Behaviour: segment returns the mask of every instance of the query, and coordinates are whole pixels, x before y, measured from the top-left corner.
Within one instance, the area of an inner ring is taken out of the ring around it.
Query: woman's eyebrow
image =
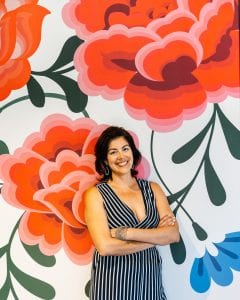
[[[114,150],[118,150],[118,148],[109,148],[108,151]],[[120,149],[125,147],[130,145],[128,144],[126,144],[121,147],[120,148]]]

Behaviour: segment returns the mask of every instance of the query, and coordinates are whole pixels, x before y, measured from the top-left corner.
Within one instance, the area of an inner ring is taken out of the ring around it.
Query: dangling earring
[[[105,176],[109,176],[110,172],[109,167],[106,165],[104,169],[104,172]]]

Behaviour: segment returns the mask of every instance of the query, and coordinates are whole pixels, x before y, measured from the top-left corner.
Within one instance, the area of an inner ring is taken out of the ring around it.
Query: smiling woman
[[[161,258],[155,245],[166,245],[179,240],[178,225],[162,190],[156,183],[147,181],[136,177],[138,173],[135,168],[141,162],[141,154],[135,145],[132,136],[123,128],[112,126],[104,130],[97,142],[95,148],[96,159],[95,163],[96,169],[101,176],[100,183],[88,189],[85,193],[85,219],[94,244],[96,248],[93,259],[92,270],[90,300],[106,300],[113,299],[117,300],[154,299],[166,299],[162,283],[161,266]]]

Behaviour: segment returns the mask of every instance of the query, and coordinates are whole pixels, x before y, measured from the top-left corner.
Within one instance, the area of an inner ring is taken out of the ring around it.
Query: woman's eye
[[[124,146],[123,151],[125,151],[125,152],[129,150],[129,147],[125,147]]]
[[[110,151],[109,154],[112,155],[116,154],[116,151]]]

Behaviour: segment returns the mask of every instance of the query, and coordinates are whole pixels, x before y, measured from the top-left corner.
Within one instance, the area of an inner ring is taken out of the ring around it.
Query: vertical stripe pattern
[[[94,254],[92,268],[90,298],[92,300],[167,300],[163,289],[161,269],[162,269],[162,260],[156,247],[130,254],[119,256],[100,256],[96,249]],[[146,216],[143,220],[139,221],[132,210],[126,204],[121,201],[109,185],[105,182],[97,185],[98,190],[102,195],[110,229],[122,226],[137,228],[154,228],[158,225],[160,218],[157,210],[154,196],[152,190],[148,181],[139,178],[137,181],[142,192],[146,211]]]

